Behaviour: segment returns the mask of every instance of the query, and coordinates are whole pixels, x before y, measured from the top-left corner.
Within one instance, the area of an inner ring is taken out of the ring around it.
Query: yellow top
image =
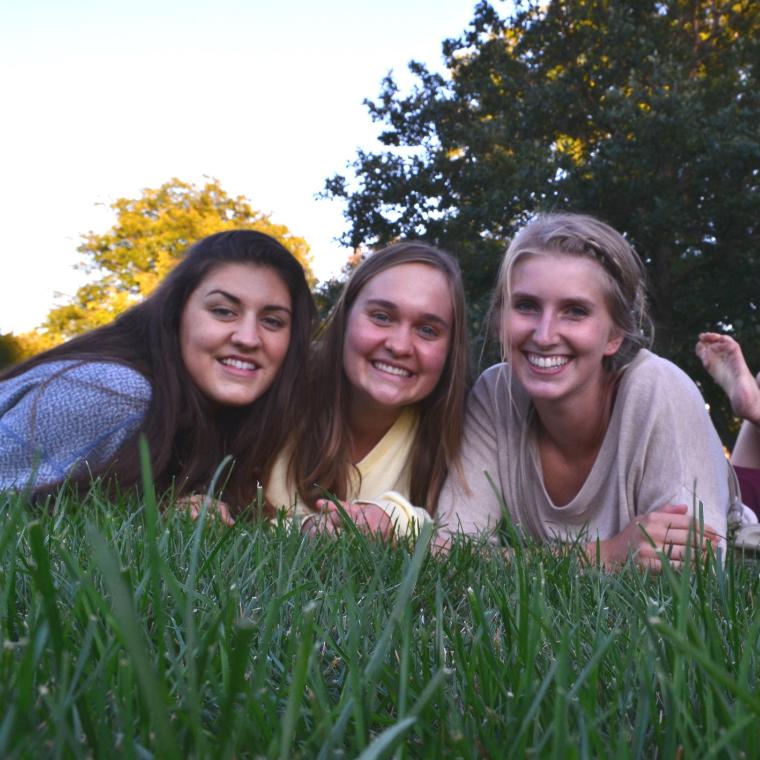
[[[348,502],[363,502],[375,504],[384,510],[394,521],[398,535],[405,535],[412,527],[418,531],[421,523],[430,519],[424,509],[413,507],[409,502],[411,477],[410,472],[411,465],[410,454],[418,422],[418,414],[414,408],[407,407],[388,431],[370,452],[356,465],[360,478],[355,471],[351,473],[347,496]],[[276,508],[280,507],[293,517],[301,518],[314,513],[302,501],[294,486],[287,480],[287,464],[290,453],[289,449],[280,455],[274,465],[266,491],[267,500]]]

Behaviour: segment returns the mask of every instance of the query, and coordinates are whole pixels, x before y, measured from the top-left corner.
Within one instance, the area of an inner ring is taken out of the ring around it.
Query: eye
[[[370,319],[377,324],[384,325],[390,323],[391,319],[388,313],[383,311],[374,311],[369,314]]]
[[[215,306],[210,308],[211,313],[216,317],[223,320],[227,320],[231,319],[235,317],[235,312],[231,309],[227,307],[223,306]]]
[[[576,319],[580,319],[585,317],[589,315],[588,309],[582,306],[578,305],[572,305],[566,308],[566,314],[570,317]]]
[[[535,301],[527,299],[521,299],[514,302],[512,308],[519,313],[529,313],[534,312],[538,310],[538,306]]]
[[[424,324],[426,325],[420,325],[417,329],[418,333],[424,338],[429,339],[433,339],[438,338],[440,333],[436,328],[431,325]]]
[[[287,322],[283,319],[279,317],[275,316],[266,316],[262,318],[262,324],[268,329],[274,331],[280,330],[287,326]]]

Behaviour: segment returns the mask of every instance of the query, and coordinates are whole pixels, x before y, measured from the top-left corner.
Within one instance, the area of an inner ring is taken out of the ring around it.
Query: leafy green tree
[[[96,276],[93,281],[81,287],[70,302],[52,309],[40,331],[26,341],[31,350],[48,347],[76,334],[107,323],[133,303],[149,294],[177,262],[189,245],[207,235],[229,229],[256,229],[277,238],[303,264],[312,283],[309,248],[305,240],[290,233],[286,226],[273,223],[268,216],[252,209],[245,197],[230,197],[216,180],[209,180],[201,187],[173,179],[157,189],[145,189],[137,199],[119,198],[112,206],[117,215],[117,222],[105,233],[88,232],[78,249],[85,259],[82,268]]]
[[[22,354],[22,348],[17,338],[11,333],[4,334],[0,333],[0,370],[13,364],[21,358]]]
[[[717,421],[725,433],[729,418],[722,396],[705,375],[692,354],[697,333],[706,329],[731,330],[742,343],[753,367],[760,368],[760,3],[749,0],[640,0],[553,0],[549,2],[516,2],[513,16],[504,19],[490,2],[478,3],[471,26],[460,37],[442,43],[449,76],[434,74],[418,63],[409,64],[417,84],[402,94],[391,75],[384,80],[379,98],[367,103],[372,118],[382,126],[383,151],[358,153],[350,166],[352,176],[336,175],[326,182],[326,195],[346,200],[346,245],[379,245],[399,236],[424,237],[459,254],[477,319],[481,320],[505,241],[531,215],[540,210],[562,209],[593,213],[625,232],[647,264],[658,334],[656,348],[704,382],[704,390],[723,414]]]

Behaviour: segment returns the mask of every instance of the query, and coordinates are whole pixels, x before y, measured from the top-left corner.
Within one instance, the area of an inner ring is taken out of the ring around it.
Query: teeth
[[[533,354],[526,354],[528,361],[531,365],[541,368],[555,368],[563,366],[569,362],[570,358],[566,356],[544,356]]]
[[[393,366],[379,361],[376,361],[372,363],[374,367],[386,373],[403,377],[410,377],[412,373],[405,369]]]
[[[257,369],[257,365],[255,363],[243,361],[237,359],[228,358],[220,360],[223,365],[243,370],[253,370]]]

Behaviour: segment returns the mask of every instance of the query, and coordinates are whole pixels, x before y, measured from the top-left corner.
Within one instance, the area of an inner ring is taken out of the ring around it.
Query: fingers
[[[688,507],[684,505],[666,505],[661,508],[635,518],[634,522],[638,527],[640,531],[645,531],[655,542],[664,541],[683,544],[687,543],[690,532],[704,540],[715,542],[721,540],[718,532],[708,524],[700,525],[698,519],[688,513]]]
[[[688,506],[685,504],[667,504],[658,509],[648,513],[647,515],[674,514],[679,514],[683,515],[688,513]]]
[[[312,515],[302,523],[302,532],[312,536],[322,533],[333,535],[338,532],[344,525],[344,515],[352,521],[357,529],[364,534],[384,538],[390,537],[393,533],[393,525],[387,514],[378,506],[371,504],[365,504],[357,505],[346,502],[339,502],[340,508],[336,502],[324,499],[319,499],[315,504],[320,510],[319,514]]]
[[[697,553],[704,554],[711,548],[716,549],[722,538],[708,523],[700,527],[698,520],[688,513],[688,506],[671,504],[636,518],[625,532],[628,536],[628,550],[633,554],[637,565],[653,572],[662,572],[662,555],[667,556],[671,567],[680,569],[687,560],[693,560]]]
[[[662,573],[664,565],[661,559],[657,557],[649,557],[643,558],[637,557],[636,562],[637,566],[650,572],[650,573],[658,575]],[[674,570],[679,571],[683,570],[684,564],[682,561],[671,558],[669,561],[669,566]]]
[[[686,547],[706,549],[709,543],[714,549],[720,542],[720,537],[717,533],[706,527],[702,533],[696,524],[693,522],[686,526],[677,528],[672,526],[649,527],[646,532],[637,543],[639,548],[651,547],[650,539],[656,549],[666,552],[669,547]]]
[[[197,520],[205,503],[208,503],[208,514],[218,519],[227,526],[231,527],[235,525],[235,521],[232,515],[230,508],[225,502],[199,494],[193,494],[176,500],[176,506],[186,512],[193,521]]]
[[[235,525],[235,521],[231,514],[230,509],[226,503],[217,500],[216,505],[216,515],[226,526],[231,527]]]

